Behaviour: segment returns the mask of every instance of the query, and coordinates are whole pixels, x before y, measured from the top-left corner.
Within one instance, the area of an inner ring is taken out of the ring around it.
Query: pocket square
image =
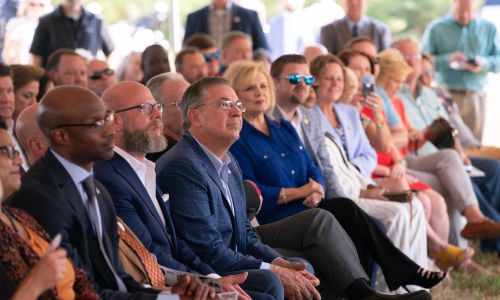
[[[166,202],[169,200],[169,194],[167,193],[165,194],[163,194],[162,197],[163,201]]]

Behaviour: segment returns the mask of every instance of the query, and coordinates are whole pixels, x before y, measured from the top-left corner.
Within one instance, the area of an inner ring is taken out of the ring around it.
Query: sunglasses
[[[101,71],[97,71],[90,74],[89,77],[92,80],[98,80],[102,79],[104,75],[109,76],[115,75],[114,74],[114,70],[108,68],[108,69],[103,70]]]
[[[20,153],[14,146],[10,145],[5,145],[7,146],[1,146],[0,149],[0,154],[4,155],[8,158],[12,160],[16,158],[16,157],[20,155]]]
[[[314,83],[315,79],[313,75],[307,75],[295,74],[291,74],[291,75],[280,77],[284,79],[288,79],[290,84],[292,84],[297,85],[301,83],[303,77],[303,79],[305,84],[310,86],[311,85]]]
[[[217,51],[211,54],[209,53],[203,54],[204,58],[206,62],[209,62],[213,60],[217,60],[221,58],[221,52],[219,51]]]

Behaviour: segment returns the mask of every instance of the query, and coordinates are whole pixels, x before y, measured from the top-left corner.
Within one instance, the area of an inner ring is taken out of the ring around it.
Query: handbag
[[[426,139],[439,149],[448,148],[454,148],[455,144],[455,138],[459,132],[454,128],[453,128],[447,120],[441,117],[436,118],[432,124],[427,127],[424,131],[424,135]]]

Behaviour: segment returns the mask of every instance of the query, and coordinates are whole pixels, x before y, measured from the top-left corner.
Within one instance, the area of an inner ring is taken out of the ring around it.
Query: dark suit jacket
[[[257,14],[255,11],[244,8],[233,3],[231,7],[232,13],[232,22],[231,31],[241,31],[251,36],[253,43],[253,49],[264,48],[268,49],[267,41],[266,41],[264,33]],[[205,33],[209,34],[209,24],[208,17],[210,9],[209,5],[191,13],[187,17],[184,40],[187,40],[192,34],[199,33]]]
[[[195,271],[203,274],[216,273],[211,267],[201,261],[185,241],[176,238],[176,233],[170,216],[169,201],[164,202],[158,188],[155,201],[159,203],[166,225],[162,223],[161,219],[144,186],[128,162],[116,152],[114,156],[110,161],[99,162],[94,165],[94,173],[97,179],[104,184],[111,195],[117,213],[132,230],[150,252],[156,256],[159,264],[174,269],[189,272]]]
[[[345,45],[352,37],[352,33],[349,27],[347,17],[338,20],[321,28],[320,37],[320,41],[328,50],[330,52],[337,55],[342,51]],[[358,29],[359,35],[362,36],[367,36],[373,39],[377,48],[378,52],[390,47],[391,41],[391,34],[389,29],[386,25],[379,21],[366,17],[363,17],[366,21],[365,25]]]
[[[100,191],[97,195],[102,222],[104,246],[107,254],[117,273],[122,279],[127,287],[129,293],[118,292],[116,282],[99,249],[99,243],[95,235],[84,205],[79,193],[69,174],[51,152],[47,151],[46,155],[37,162],[22,179],[22,188],[7,201],[13,206],[22,209],[35,218],[42,227],[52,236],[61,233],[62,237],[61,246],[65,248],[75,265],[83,269],[98,289],[102,297],[106,299],[155,299],[157,291],[143,289],[141,285],[135,282],[128,274],[124,272],[118,257],[118,239],[116,217],[111,198],[106,190],[100,183],[96,181],[96,188]]]
[[[157,161],[157,181],[159,186],[164,193],[169,193],[172,207],[172,215],[178,235],[188,242],[193,250],[200,256],[203,261],[209,264],[218,272],[225,272],[260,268],[261,261],[270,262],[280,256],[276,251],[264,244],[255,236],[250,223],[246,218],[246,208],[241,173],[233,157],[230,166],[229,183],[234,209],[234,216],[224,195],[221,180],[216,170],[206,154],[193,137],[189,133],[184,135],[174,147]]]

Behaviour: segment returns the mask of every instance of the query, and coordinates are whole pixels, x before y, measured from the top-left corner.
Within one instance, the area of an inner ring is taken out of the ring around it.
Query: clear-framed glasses
[[[104,75],[106,76],[110,76],[114,75],[114,70],[108,68],[100,71],[96,71],[92,73],[89,75],[89,79],[93,80],[94,81],[102,79]]]
[[[143,115],[150,115],[153,111],[154,107],[155,108],[161,113],[163,112],[164,106],[163,104],[159,103],[145,103],[137,105],[131,107],[123,108],[125,109],[116,110],[115,113],[119,113],[135,109],[139,109]]]
[[[179,110],[181,109],[182,103],[180,99],[179,101],[177,101],[166,104],[167,107],[174,107]]]
[[[305,84],[307,85],[311,85],[314,83],[315,79],[316,78],[312,75],[292,74],[291,75],[280,77],[283,79],[288,79],[290,84],[299,85],[301,82],[303,78]]]
[[[213,60],[217,60],[221,58],[221,52],[219,51],[217,51],[211,54],[209,53],[203,54],[204,58],[206,62],[209,62]]]
[[[110,111],[107,111],[103,119],[98,120],[92,123],[74,124],[61,124],[53,128],[52,129],[52,130],[65,127],[84,127],[93,128],[97,130],[97,131],[101,131],[104,127],[110,125],[114,120],[114,112]]]
[[[240,100],[233,101],[229,100],[220,100],[219,102],[209,103],[202,103],[194,107],[194,109],[198,109],[200,107],[207,105],[215,105],[223,110],[229,110],[235,107],[239,109],[242,113],[246,111],[246,107],[242,101]]]
[[[12,145],[7,145],[3,146],[0,146],[0,154],[5,156],[10,159],[13,160],[17,157],[20,156],[20,152]]]

